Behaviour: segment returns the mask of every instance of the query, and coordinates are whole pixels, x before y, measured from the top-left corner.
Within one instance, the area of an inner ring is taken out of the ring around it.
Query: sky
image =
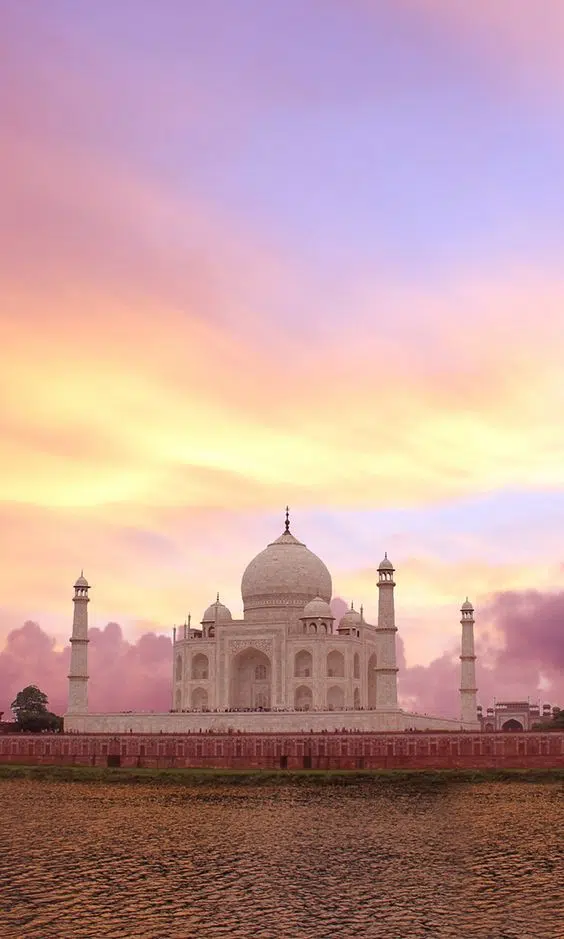
[[[171,627],[191,613],[196,622],[218,591],[235,616],[241,614],[240,577],[248,561],[282,531],[286,503],[291,507],[292,531],[329,565],[336,596],[377,614],[376,565],[386,550],[394,562],[404,701],[423,708],[452,708],[452,689],[437,699],[445,668],[457,688],[460,605],[467,595],[474,601],[484,704],[508,694],[564,703],[564,436],[560,430],[564,401],[564,194],[560,184],[564,153],[564,7],[559,0],[243,0],[48,0],[0,0],[0,711],[31,680],[61,701],[72,615],[72,585],[82,567],[91,584],[90,620],[99,649],[90,685],[101,706],[111,698],[103,652],[131,669],[118,704],[168,694]],[[148,692],[147,674],[158,672],[162,661],[162,686]]]

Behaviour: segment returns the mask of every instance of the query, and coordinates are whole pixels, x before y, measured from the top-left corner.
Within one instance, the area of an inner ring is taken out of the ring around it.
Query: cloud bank
[[[496,698],[542,698],[542,702],[564,706],[564,592],[547,595],[531,591],[500,594],[493,598],[491,605],[493,632],[477,636],[479,702],[487,707]],[[146,632],[133,642],[126,640],[118,623],[109,623],[104,629],[92,628],[89,632],[89,707],[94,711],[148,710],[167,711],[171,707],[172,650],[170,638]],[[66,709],[70,648],[58,649],[54,640],[37,623],[27,622],[21,627],[11,630],[0,656],[0,707],[7,712],[18,691],[27,684],[37,684],[47,693],[51,709],[60,714]],[[402,638],[398,641],[399,691],[403,706],[429,714],[458,717],[459,662],[457,649],[448,650],[425,666],[406,667]],[[344,611],[345,602],[336,597],[334,612],[337,616]]]

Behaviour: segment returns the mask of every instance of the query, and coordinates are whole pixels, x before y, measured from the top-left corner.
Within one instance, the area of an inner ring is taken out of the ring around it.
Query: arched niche
[[[355,710],[359,710],[361,706],[361,701],[359,688],[355,687],[353,695],[353,706]]]
[[[367,699],[369,708],[375,708],[377,701],[376,693],[377,679],[377,674],[376,670],[377,662],[377,658],[374,652],[369,658],[367,666]]]
[[[353,659],[353,677],[356,679],[360,679],[360,657],[358,653],[355,653]]]
[[[179,653],[176,658],[175,675],[176,680],[178,681],[182,680],[182,672],[183,670],[182,657]]]
[[[230,707],[244,709],[271,708],[271,693],[272,671],[270,660],[266,654],[251,647],[237,654],[233,660],[231,668],[231,684]]]
[[[199,653],[193,656],[191,666],[191,676],[192,680],[207,680],[209,675],[209,663],[208,658],[204,653]]]
[[[294,700],[294,708],[301,710],[310,710],[313,705],[313,696],[312,689],[304,684],[295,689]]]
[[[313,662],[311,653],[306,650],[301,650],[296,653],[294,661],[294,676],[300,678],[306,677],[307,678],[311,677],[313,673]]]
[[[177,689],[175,696],[175,707],[176,711],[180,711],[181,709],[181,690]]]
[[[327,656],[327,677],[345,677],[345,662],[343,654],[333,649]]]
[[[345,705],[344,692],[342,688],[338,686],[333,686],[328,689],[327,696],[327,706],[328,710],[343,710]]]
[[[198,687],[192,690],[191,697],[191,708],[195,710],[203,710],[208,708],[208,692],[204,688]]]

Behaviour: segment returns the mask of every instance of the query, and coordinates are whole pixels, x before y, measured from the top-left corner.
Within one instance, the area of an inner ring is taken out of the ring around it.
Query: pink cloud
[[[483,68],[489,64],[498,72],[511,80],[512,88],[527,88],[555,95],[561,95],[562,61],[561,49],[564,32],[564,9],[558,0],[542,4],[542,16],[537,5],[529,0],[473,0],[469,2],[462,0],[402,0],[402,5],[411,13],[420,13],[429,22],[443,28],[449,38],[463,48],[474,50]]]
[[[493,645],[491,636],[487,633],[476,635],[478,701],[485,707],[490,706],[495,699],[530,699],[561,706],[564,699],[564,592],[546,593],[535,591],[506,591],[494,596],[487,611],[487,616],[501,645]],[[457,649],[451,649],[433,660],[428,666],[417,665],[400,671],[399,688],[403,703],[423,712],[457,716],[459,708],[458,694],[460,670]]]
[[[552,704],[563,704],[564,697],[564,593],[544,594],[532,591],[498,593],[492,600],[490,608],[492,625],[504,644],[493,646],[488,633],[477,636],[477,668],[478,700],[486,707],[496,698],[539,698]],[[109,623],[102,629],[90,628],[89,665],[90,678],[89,697],[91,709],[97,711],[142,710],[166,711],[170,708],[171,639],[148,631],[133,642],[126,640],[118,623]],[[66,708],[70,648],[58,649],[53,638],[32,621],[27,623],[10,631],[0,658],[1,708],[7,712],[16,693],[27,684],[36,683],[47,693],[51,708],[61,714]],[[458,650],[454,647],[445,651],[428,665],[406,667],[403,640],[398,637],[399,692],[403,705],[425,713],[457,717],[459,706],[459,669]],[[344,601],[338,598],[333,602],[335,615],[340,616],[345,607]]]
[[[104,629],[90,628],[89,633],[89,705],[92,711],[138,710],[152,710],[167,711],[171,703],[170,689],[172,652],[170,639],[151,632],[144,633],[135,643],[124,639],[119,624],[109,623]],[[4,649],[0,653],[0,686],[2,693],[0,707],[8,717],[10,705],[18,691],[28,684],[37,684],[48,696],[50,709],[60,714],[66,710],[67,692],[67,678],[70,660],[70,648],[57,649],[55,642],[38,624],[28,621],[22,627],[12,630],[8,635]]]

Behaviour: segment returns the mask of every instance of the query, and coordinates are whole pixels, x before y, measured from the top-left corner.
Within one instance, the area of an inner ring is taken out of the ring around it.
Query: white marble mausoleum
[[[361,605],[359,612],[351,607],[337,623],[331,608],[332,578],[324,562],[291,532],[287,512],[284,532],[247,564],[241,583],[243,614],[238,620],[218,598],[205,611],[198,629],[189,622],[174,631],[170,712],[89,713],[87,703],[88,672],[87,664],[89,584],[82,574],[75,584],[74,611],[68,709],[65,719],[65,730],[83,732],[186,732],[190,731],[295,732],[350,729],[358,731],[439,730],[477,730],[473,607],[468,601],[462,605],[461,685],[461,711],[460,720],[410,713],[398,707],[394,591],[394,567],[386,555],[377,568],[378,616],[376,624],[366,622]]]

